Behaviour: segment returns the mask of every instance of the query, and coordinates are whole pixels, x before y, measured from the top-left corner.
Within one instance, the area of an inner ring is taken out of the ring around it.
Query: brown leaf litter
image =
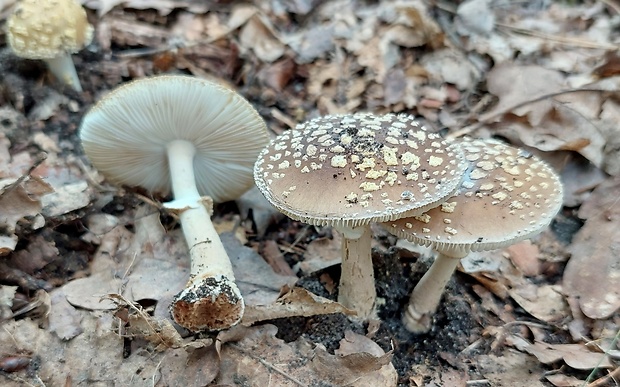
[[[616,21],[620,8],[613,2],[508,2],[500,5],[484,0],[458,2],[311,0],[238,3],[228,2],[86,0],[90,22],[96,26],[95,43],[73,57],[86,90],[81,95],[61,88],[38,62],[16,59],[7,48],[0,52],[0,274],[0,376],[3,385],[121,384],[126,385],[306,385],[413,386],[518,385],[593,386],[616,385],[620,379],[618,343],[620,296],[617,217],[620,167],[618,40]],[[282,133],[302,121],[322,114],[361,111],[410,113],[425,119],[431,129],[449,136],[499,137],[547,160],[563,177],[566,205],[550,229],[537,238],[499,251],[473,254],[462,262],[428,335],[414,337],[403,330],[400,317],[409,292],[432,260],[432,253],[374,229],[373,253],[379,298],[378,318],[365,327],[346,317],[350,312],[336,302],[340,238],[327,228],[304,227],[281,216],[252,190],[235,204],[216,205],[214,217],[249,309],[243,326],[218,334],[190,336],[170,323],[166,305],[187,280],[189,261],[175,217],[156,205],[158,199],[108,185],[83,157],[76,135],[81,116],[100,96],[125,81],[161,73],[180,73],[220,80],[250,100],[275,133]],[[5,20],[15,1],[0,3],[0,20]]]

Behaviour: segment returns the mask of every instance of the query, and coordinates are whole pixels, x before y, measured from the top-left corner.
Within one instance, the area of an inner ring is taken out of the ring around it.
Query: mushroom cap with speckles
[[[559,178],[549,165],[528,152],[493,140],[466,140],[460,143],[469,167],[459,189],[455,195],[444,203],[419,216],[383,223],[382,226],[391,233],[419,244],[431,247],[445,255],[460,258],[472,251],[484,251],[503,247],[527,238],[539,232],[548,225],[562,206],[563,189]]]
[[[106,95],[84,116],[80,129],[80,137],[85,152],[96,168],[114,183],[142,187],[152,192],[167,194],[172,190],[167,154],[167,145],[174,140],[187,140],[195,146],[194,171],[197,187],[200,194],[209,196],[216,202],[236,199],[253,185],[252,170],[257,156],[269,140],[266,125],[255,109],[241,96],[232,90],[214,82],[188,76],[158,76],[134,81],[118,88]]]
[[[75,0],[21,0],[17,5],[13,13],[7,21],[7,37],[10,45],[15,54],[21,57],[31,59],[51,59],[67,53],[75,53],[91,42],[93,34],[93,28],[88,22],[86,12],[79,2]]]
[[[358,113],[353,115],[328,115],[305,122],[275,138],[261,153],[255,166],[254,177],[258,188],[275,207],[291,218],[315,225],[329,225],[341,227],[355,227],[369,224],[374,221],[385,221],[420,213],[436,205],[456,191],[467,165],[458,146],[443,139],[437,134],[428,132],[411,116],[407,115]]]

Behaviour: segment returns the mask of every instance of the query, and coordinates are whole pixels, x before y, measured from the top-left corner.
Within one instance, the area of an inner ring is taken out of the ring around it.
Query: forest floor
[[[84,91],[78,93],[52,79],[42,62],[17,58],[7,46],[4,28],[0,32],[0,356],[0,384],[6,386],[121,385],[148,386],[619,386],[620,382],[620,5],[617,1],[484,0],[454,1],[268,0],[255,2],[158,0],[84,0],[95,34],[93,42],[73,57]],[[405,330],[400,320],[411,290],[432,262],[432,253],[373,226],[373,259],[379,300],[375,317],[360,322],[338,303],[340,236],[328,227],[309,226],[278,214],[254,188],[236,202],[217,204],[213,219],[231,259],[249,310],[240,326],[218,333],[193,335],[172,324],[167,311],[172,297],[186,284],[189,268],[188,253],[176,218],[160,205],[165,200],[135,189],[110,185],[92,166],[81,148],[78,133],[82,117],[104,94],[125,82],[162,73],[221,79],[249,100],[262,116],[274,136],[318,115],[363,111],[413,113],[433,131],[449,137],[497,138],[526,149],[554,166],[564,185],[564,206],[549,228],[537,237],[501,250],[468,255],[450,282],[429,333],[416,335]],[[0,0],[0,21],[4,24],[15,4],[13,0]]]

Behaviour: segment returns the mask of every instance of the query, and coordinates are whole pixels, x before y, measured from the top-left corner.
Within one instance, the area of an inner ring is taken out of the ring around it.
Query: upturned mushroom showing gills
[[[413,290],[403,321],[409,331],[418,333],[430,330],[432,317],[438,306],[444,289],[461,259],[471,252],[498,249],[530,237],[546,228],[562,206],[563,189],[560,180],[551,167],[530,153],[494,140],[463,140],[461,147],[469,164],[465,177],[455,195],[439,206],[419,216],[383,223],[384,228],[394,234],[418,244],[431,247],[439,253],[434,262]]]
[[[371,257],[371,238],[369,223],[391,220],[420,213],[436,205],[454,193],[467,166],[458,147],[425,130],[413,117],[406,115],[377,115],[365,113],[350,115],[329,115],[308,121],[274,139],[261,153],[255,166],[254,177],[259,190],[280,211],[294,219],[314,225],[330,225],[343,234],[341,276],[338,300],[345,306],[356,311],[359,317],[367,318],[374,308],[376,295]]]
[[[93,35],[93,28],[88,22],[86,12],[77,0],[21,0],[7,22],[7,36],[9,44],[16,55],[23,58],[44,60],[53,74],[62,82],[79,92],[83,91],[72,59],[71,54],[77,52],[90,43]]]
[[[80,136],[84,150],[96,168],[112,182],[132,186],[140,186],[152,192],[167,195],[171,190],[175,199],[163,205],[178,213],[191,258],[191,273],[187,287],[176,296],[171,307],[171,314],[178,324],[193,331],[225,329],[237,323],[243,315],[244,303],[234,279],[231,263],[222,243],[212,224],[208,210],[211,200],[221,202],[237,198],[253,184],[252,173],[253,165],[260,150],[268,143],[268,134],[264,122],[252,106],[240,95],[216,83],[187,76],[161,76],[135,81],[120,87],[105,96],[86,115],[81,123]]]

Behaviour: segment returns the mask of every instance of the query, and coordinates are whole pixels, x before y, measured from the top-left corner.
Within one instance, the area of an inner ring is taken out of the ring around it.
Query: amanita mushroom
[[[171,308],[171,314],[178,324],[194,331],[225,329],[235,324],[241,319],[244,309],[243,299],[235,283],[230,260],[212,224],[207,208],[211,201],[220,202],[237,198],[252,185],[252,168],[258,154],[268,141],[267,130],[263,120],[247,101],[235,92],[213,82],[185,76],[161,76],[135,81],[120,87],[104,97],[86,114],[81,125],[80,134],[84,150],[94,165],[113,183],[142,187],[150,191],[166,195],[172,190],[175,199],[164,206],[179,212],[181,225],[190,250],[191,266],[190,280],[186,288],[176,296]]]
[[[7,22],[7,38],[12,49],[17,56],[29,59],[41,59],[46,62],[51,72],[62,82],[70,86],[78,92],[82,90],[71,55],[90,43],[93,35],[93,28],[88,22],[85,10],[77,0],[21,0]]]
[[[258,188],[277,209],[295,220],[315,225],[330,225],[343,234],[342,255],[342,270],[338,300],[345,306],[356,311],[361,318],[367,317],[373,309],[376,296],[371,258],[371,235],[369,224],[374,221],[386,221],[420,213],[436,205],[455,191],[466,166],[458,147],[450,144],[433,133],[429,133],[410,116],[389,114],[381,116],[366,113],[350,115],[330,115],[311,120],[277,137],[261,153],[255,166],[254,176]]]
[[[530,153],[494,140],[484,140],[464,140],[461,144],[469,167],[457,193],[441,205],[415,217],[405,218],[382,224],[389,232],[418,244],[431,247],[439,253],[431,267],[415,287],[402,320],[410,332],[421,333],[430,330],[432,316],[438,306],[444,289],[461,259],[471,252],[497,249],[530,237],[547,227],[562,206],[562,186],[558,177],[548,165]]]

